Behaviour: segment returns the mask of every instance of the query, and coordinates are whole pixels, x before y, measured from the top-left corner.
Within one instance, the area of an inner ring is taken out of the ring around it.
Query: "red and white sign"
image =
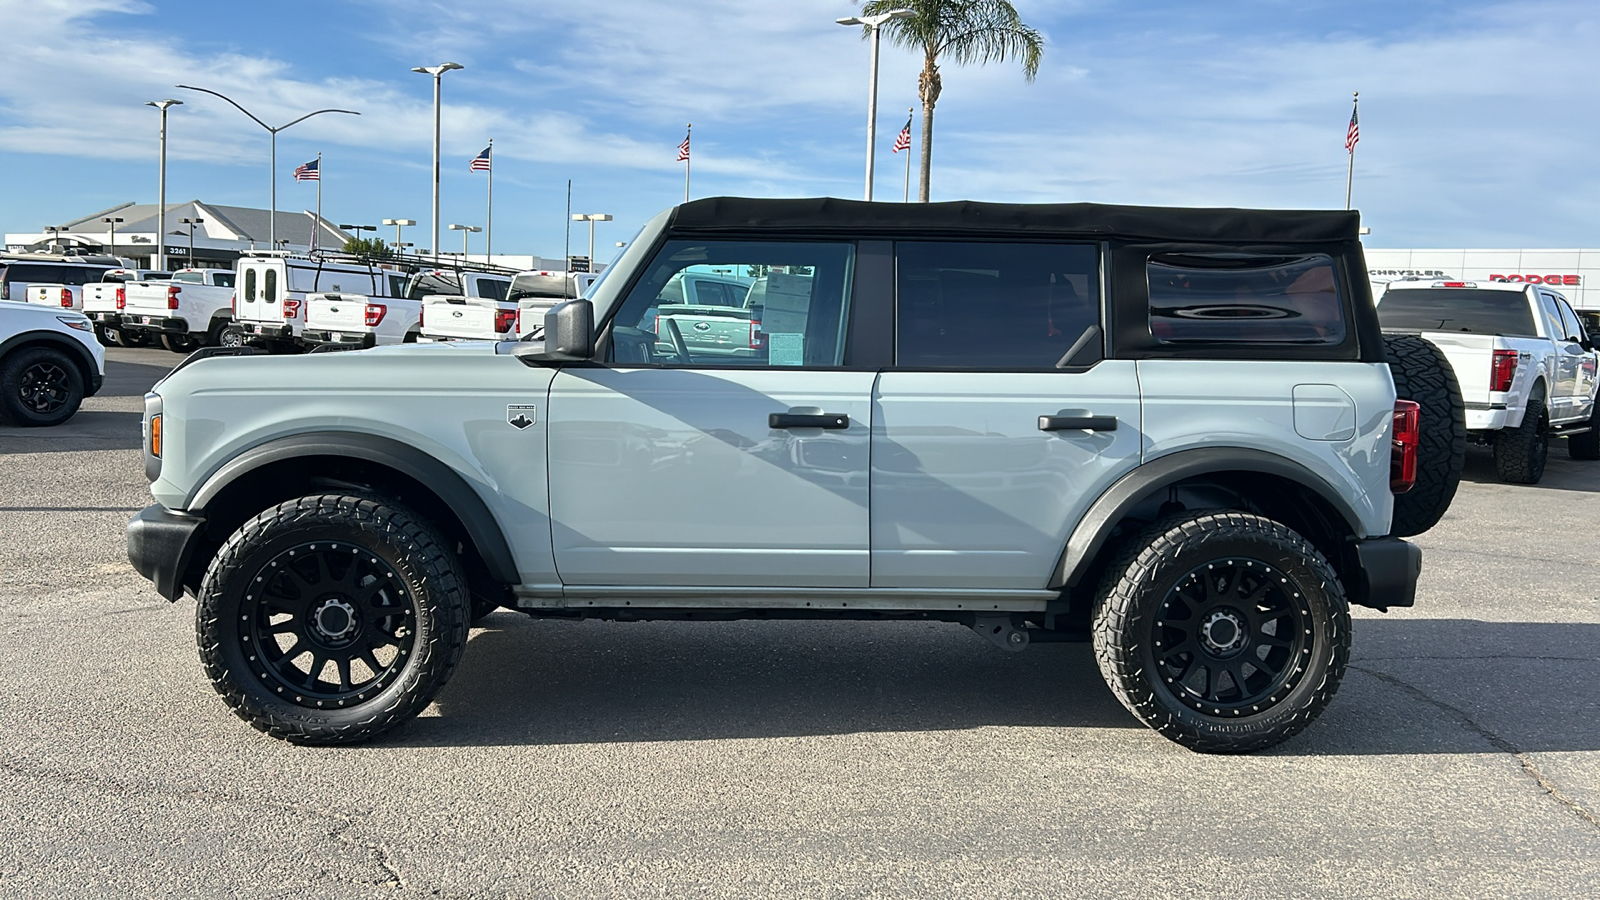
[[[1554,286],[1579,286],[1581,282],[1581,276],[1577,274],[1529,274],[1490,274],[1489,279],[1493,281],[1534,284],[1540,284]]]

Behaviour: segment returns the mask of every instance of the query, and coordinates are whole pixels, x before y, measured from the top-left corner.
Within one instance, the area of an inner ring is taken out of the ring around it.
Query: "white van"
[[[243,256],[238,262],[234,319],[246,341],[258,342],[273,350],[299,348],[306,315],[307,294],[328,292],[357,294],[375,298],[399,298],[405,296],[407,272],[383,264],[346,259],[315,258],[277,254]]]

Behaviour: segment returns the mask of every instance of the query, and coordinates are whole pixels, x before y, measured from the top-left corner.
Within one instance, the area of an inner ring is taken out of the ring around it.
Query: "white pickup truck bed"
[[[341,348],[363,348],[415,341],[422,335],[421,316],[425,300],[435,295],[442,295],[497,298],[504,296],[511,279],[505,275],[445,270],[427,270],[410,275],[401,297],[378,297],[348,293],[315,293],[307,295],[305,328],[300,339],[308,345]]]

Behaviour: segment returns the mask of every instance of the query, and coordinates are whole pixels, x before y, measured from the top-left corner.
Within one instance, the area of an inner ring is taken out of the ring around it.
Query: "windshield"
[[[1377,308],[1382,329],[1394,330],[1460,332],[1482,334],[1537,336],[1530,303],[1526,295],[1519,291],[1455,288],[1419,289],[1390,289],[1382,297]]]

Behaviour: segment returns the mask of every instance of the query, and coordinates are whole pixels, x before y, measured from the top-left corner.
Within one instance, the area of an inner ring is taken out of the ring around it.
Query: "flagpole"
[[[1346,210],[1351,209],[1351,200],[1353,180],[1353,164],[1355,147],[1352,143],[1349,147],[1349,157],[1347,175]],[[1353,92],[1353,99],[1352,120],[1355,121],[1359,100],[1359,92]]]
[[[492,152],[493,140],[491,136],[488,149],[490,158],[488,174],[487,208],[486,213],[486,230],[485,261],[487,265],[490,261],[490,255],[492,251],[492,207],[493,159]]]
[[[905,185],[903,202],[909,202],[909,183],[911,156],[910,151],[908,147],[905,165]],[[908,125],[914,115],[914,106],[908,109]]]
[[[319,246],[320,229],[322,218],[322,155],[320,150],[318,154],[317,203],[317,220],[314,226],[311,244],[311,250],[316,251]]]
[[[692,152],[692,146],[690,152],[685,154],[685,188],[684,201],[689,203],[690,193],[690,170],[691,164],[690,155]],[[686,126],[686,138],[685,143],[688,144],[692,131],[692,122]]]

